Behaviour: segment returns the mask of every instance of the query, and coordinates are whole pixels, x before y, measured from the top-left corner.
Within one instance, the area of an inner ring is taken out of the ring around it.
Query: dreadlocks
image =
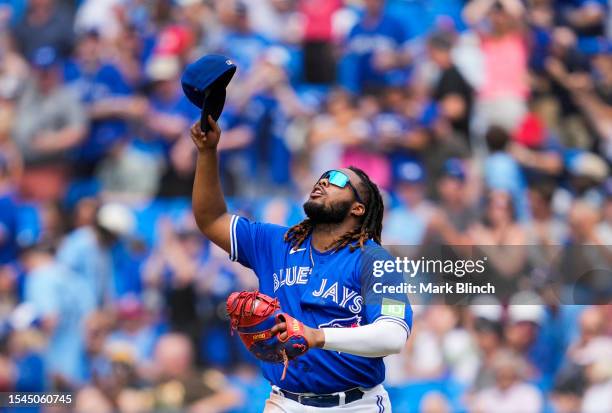
[[[372,182],[366,173],[357,167],[352,166],[348,168],[358,175],[362,181],[360,187],[367,189],[364,198],[366,212],[362,218],[361,225],[343,235],[333,242],[329,247],[339,250],[352,243],[358,242],[356,245],[350,245],[349,249],[352,252],[358,248],[362,248],[367,240],[371,239],[376,243],[381,244],[382,223],[383,218],[384,206],[382,197],[376,184]],[[298,248],[311,233],[313,229],[313,224],[309,218],[291,227],[286,233],[284,239],[289,242],[292,248]]]

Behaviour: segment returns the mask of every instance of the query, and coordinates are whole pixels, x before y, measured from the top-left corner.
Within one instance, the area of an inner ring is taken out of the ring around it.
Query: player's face
[[[350,169],[342,169],[340,170],[327,172],[316,183],[307,201],[304,205],[304,210],[307,216],[315,223],[341,223],[351,212],[360,215],[364,212],[364,207],[357,189],[361,179]],[[356,211],[353,209],[357,207]]]

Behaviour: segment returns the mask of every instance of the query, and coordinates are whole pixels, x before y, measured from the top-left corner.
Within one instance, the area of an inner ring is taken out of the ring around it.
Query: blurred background
[[[236,265],[198,233],[189,208],[196,153],[187,132],[200,113],[183,97],[179,80],[184,65],[206,53],[227,54],[238,66],[222,117],[221,174],[230,209],[257,220],[292,225],[302,218],[301,204],[318,176],[327,169],[351,164],[363,168],[384,191],[386,202],[384,244],[421,246],[429,243],[501,246],[488,268],[511,282],[521,275],[531,281],[518,287],[521,295],[464,307],[441,305],[415,306],[414,333],[402,354],[388,357],[387,386],[396,412],[561,412],[612,413],[612,305],[600,297],[611,297],[612,239],[612,2],[605,0],[64,0],[0,0],[0,391],[73,391],[76,412],[260,412],[269,389],[255,362],[229,330],[223,303],[231,291],[256,288],[255,275]],[[605,272],[582,281],[579,305],[560,305],[541,287],[577,262]],[[552,256],[571,257],[563,267],[550,266]]]

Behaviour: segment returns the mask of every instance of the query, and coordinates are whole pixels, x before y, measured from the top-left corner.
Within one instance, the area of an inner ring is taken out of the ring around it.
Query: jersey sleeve
[[[404,282],[404,276],[402,272],[395,269],[389,271],[390,264],[385,268],[384,264],[390,261],[394,264],[395,260],[385,249],[378,245],[370,245],[365,248],[360,261],[359,268],[361,287],[361,292],[364,302],[365,317],[368,324],[382,320],[394,322],[400,325],[410,334],[412,327],[412,310],[407,293],[399,292]]]
[[[258,269],[262,268],[265,263],[270,261],[272,252],[281,248],[284,243],[284,234],[288,228],[280,226],[266,223],[252,222],[245,218],[237,215],[232,215],[230,223],[230,260],[238,262],[245,266],[254,270],[259,277]]]

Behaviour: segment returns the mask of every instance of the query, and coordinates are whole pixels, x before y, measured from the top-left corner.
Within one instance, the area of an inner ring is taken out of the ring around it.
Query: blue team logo
[[[361,325],[361,321],[362,317],[358,315],[354,315],[356,316],[345,318],[335,319],[325,323],[319,325],[318,328],[348,328],[357,327]]]

